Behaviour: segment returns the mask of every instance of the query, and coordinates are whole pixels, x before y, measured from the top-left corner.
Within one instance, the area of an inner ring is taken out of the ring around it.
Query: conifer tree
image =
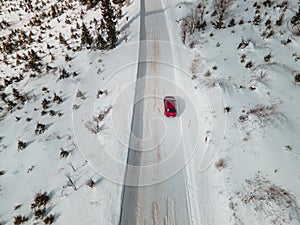
[[[117,22],[113,7],[112,6],[110,0],[103,0],[102,3],[101,8],[103,19],[104,21],[107,34],[107,39],[106,37],[108,49],[109,48],[112,49],[116,46],[117,38],[116,24]]]
[[[97,36],[96,41],[96,45],[97,49],[104,50],[107,48],[107,43],[101,34],[100,32]]]
[[[82,29],[81,42],[81,46],[85,46],[86,45],[91,46],[91,45],[93,41],[92,37],[91,36],[89,31],[84,23],[82,23]]]
[[[122,6],[125,2],[125,0],[112,0],[112,1],[114,4]]]
[[[106,24],[107,28],[107,43],[109,48],[112,49],[116,47],[116,43],[118,39],[117,38],[117,34],[116,27],[113,22],[109,22]]]

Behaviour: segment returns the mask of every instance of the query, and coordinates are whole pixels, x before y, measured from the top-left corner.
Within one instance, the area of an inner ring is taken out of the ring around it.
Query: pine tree
[[[116,46],[117,38],[116,24],[117,22],[113,7],[112,6],[110,0],[103,0],[102,3],[101,8],[103,19],[104,21],[107,34],[107,42],[108,48],[112,49],[113,48]]]
[[[125,0],[112,0],[112,1],[114,4],[122,6],[125,2]]]
[[[87,10],[88,10],[96,6],[100,1],[101,0],[80,0],[80,3],[87,6]]]
[[[61,33],[59,33],[59,43],[61,44],[68,45],[67,42]]]
[[[86,45],[91,46],[91,45],[93,41],[93,40],[89,31],[84,23],[82,23],[82,29],[81,42],[81,46],[85,46]]]
[[[97,49],[104,50],[107,48],[107,43],[101,34],[100,32],[97,36],[96,41],[96,45]]]
[[[109,48],[112,49],[116,47],[117,37],[116,27],[113,22],[108,22],[106,23],[107,29],[107,43]]]

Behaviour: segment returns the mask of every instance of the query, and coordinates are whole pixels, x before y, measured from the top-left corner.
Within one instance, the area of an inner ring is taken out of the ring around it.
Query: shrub
[[[264,56],[264,60],[265,62],[269,62],[271,57],[271,53],[267,54],[269,55]]]
[[[67,157],[69,154],[69,152],[64,150],[65,149],[61,148],[60,157],[63,158]]]
[[[36,219],[40,219],[44,217],[46,212],[46,209],[44,208],[42,209],[36,209],[34,212],[34,218]]]
[[[249,115],[255,115],[258,120],[262,123],[265,123],[271,120],[272,118],[273,117],[279,114],[277,110],[277,106],[276,104],[266,105],[258,104],[253,108],[247,111],[246,114]]]
[[[228,106],[224,108],[224,111],[225,113],[230,111],[231,109],[232,108]]]
[[[69,77],[71,75],[64,69],[66,68],[60,68],[59,73],[60,73],[59,76],[58,80],[64,79]]]
[[[226,167],[226,164],[224,159],[220,158],[215,164],[216,168],[220,171]]]
[[[240,62],[243,63],[245,62],[246,55],[244,53],[240,58]]]
[[[196,9],[191,10],[191,12],[186,16],[181,19],[181,35],[182,41],[185,45],[186,41],[187,35],[192,35],[195,31],[196,29],[199,30],[203,29],[204,30],[206,26],[206,22],[204,19],[204,12],[205,6],[200,3],[196,8]]]
[[[27,144],[27,143],[20,140],[18,140],[18,150],[22,150],[26,148]]]
[[[51,214],[45,218],[44,221],[45,224],[52,224],[54,221],[54,216]]]
[[[254,25],[258,25],[262,22],[260,21],[262,20],[260,15],[259,14],[255,16],[252,22]]]
[[[232,18],[229,23],[228,26],[228,27],[232,27],[235,26],[235,22],[234,18]]]
[[[251,61],[247,62],[248,63],[244,66],[247,68],[251,68],[253,66],[252,61]]]
[[[28,219],[28,218],[24,216],[19,215],[15,217],[14,220],[14,225],[19,225],[29,220]]]
[[[79,90],[78,90],[76,94],[76,97],[81,98],[83,100],[87,99],[86,98],[83,92]]]
[[[44,206],[49,202],[50,198],[47,193],[47,192],[40,193],[40,192],[36,194],[34,199],[34,203],[31,204],[31,207],[32,209],[42,207],[40,206]]]
[[[87,186],[91,187],[92,189],[94,186],[95,182],[90,178],[87,182]]]
[[[38,122],[35,130],[35,134],[40,134],[44,133],[45,129],[45,124],[39,123]]]
[[[234,1],[230,0],[214,0],[213,2],[215,11],[217,16],[220,19],[218,20],[223,20],[225,19],[225,15],[227,10],[232,3]]]
[[[209,70],[205,72],[204,75],[206,77],[210,77],[211,75],[211,71]]]
[[[54,92],[53,102],[55,102],[57,104],[61,104],[62,102],[62,98],[55,93]]]
[[[296,80],[294,81],[300,83],[300,73],[296,74],[294,78]]]
[[[300,5],[298,11],[293,17],[292,16],[291,22],[293,29],[293,33],[298,36],[300,36]]]
[[[297,13],[296,11],[296,14],[292,17],[291,22],[292,26],[295,26],[300,25],[300,5]]]

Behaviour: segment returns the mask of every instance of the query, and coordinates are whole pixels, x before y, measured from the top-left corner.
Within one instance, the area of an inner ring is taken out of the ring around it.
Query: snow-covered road
[[[143,224],[152,225],[173,225],[178,224],[182,225],[189,224],[189,214],[187,205],[185,179],[183,167],[185,158],[184,159],[181,131],[180,117],[174,118],[165,118],[163,114],[163,97],[167,95],[172,95],[177,96],[177,86],[175,80],[175,71],[172,63],[172,48],[165,42],[169,42],[169,36],[167,23],[163,5],[161,1],[147,1],[141,0],[140,46],[140,50],[135,98],[135,103],[133,111],[132,132],[130,140],[130,144],[125,181],[126,186],[124,186],[122,206],[120,221],[120,225],[138,225]],[[166,61],[170,63],[162,63]]]

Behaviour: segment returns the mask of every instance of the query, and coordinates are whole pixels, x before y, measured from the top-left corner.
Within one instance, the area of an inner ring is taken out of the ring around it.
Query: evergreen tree
[[[80,3],[87,6],[87,10],[88,10],[96,6],[100,1],[101,0],[80,0]]]
[[[110,0],[103,0],[101,5],[101,9],[103,18],[104,21],[107,34],[107,42],[108,48],[112,49],[113,48],[116,46],[117,38],[116,24],[117,22],[113,7],[112,6]]]
[[[112,2],[116,5],[123,6],[123,5],[125,2],[125,0],[112,0]]]
[[[118,39],[117,36],[116,26],[115,26],[113,22],[108,22],[106,23],[107,29],[107,43],[109,48],[112,49],[116,47],[116,43]]]
[[[82,23],[82,29],[81,42],[81,46],[85,46],[86,45],[91,46],[91,45],[93,41],[92,37],[91,36],[89,31],[84,23]]]
[[[96,41],[96,45],[97,49],[104,50],[107,48],[107,43],[101,34],[100,32],[97,36]]]

